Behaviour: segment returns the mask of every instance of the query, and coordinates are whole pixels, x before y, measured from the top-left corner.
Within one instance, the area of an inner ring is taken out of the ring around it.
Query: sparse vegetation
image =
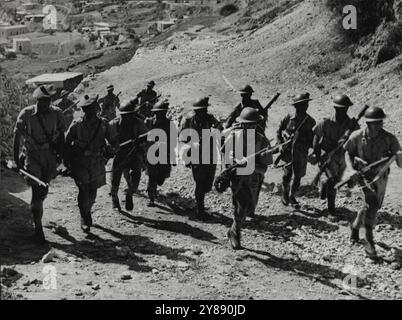
[[[220,15],[225,17],[230,15],[238,11],[239,10],[237,6],[233,4],[228,4],[224,6],[219,10]]]
[[[356,7],[357,10],[358,26],[357,30],[346,30],[342,27],[342,23],[339,24],[338,31],[344,35],[349,40],[353,42],[357,42],[363,37],[374,33],[380,24],[385,21],[393,21],[395,17],[393,11],[393,0],[369,0],[371,1],[363,0],[327,0],[325,4],[339,16],[340,22],[343,18],[343,8],[348,5],[352,5]]]

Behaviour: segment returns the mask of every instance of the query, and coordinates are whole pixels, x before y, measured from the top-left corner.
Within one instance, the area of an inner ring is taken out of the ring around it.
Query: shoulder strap
[[[48,132],[47,131],[43,122],[43,120],[40,114],[38,112],[37,114],[37,118],[38,116],[39,123],[43,131],[50,146],[53,148],[53,142],[52,138]]]
[[[102,122],[102,118],[101,120],[100,118],[96,129],[93,135],[86,145],[82,148],[79,149],[83,152],[87,151],[87,150],[89,147],[93,142],[97,136],[101,127]]]

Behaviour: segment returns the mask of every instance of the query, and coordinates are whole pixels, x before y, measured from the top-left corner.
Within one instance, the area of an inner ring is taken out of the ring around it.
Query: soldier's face
[[[383,127],[383,121],[378,121],[374,122],[368,122],[367,125],[368,130],[370,135],[375,136],[377,136],[380,131]]]
[[[246,93],[242,93],[244,94],[241,94],[242,99],[251,99],[252,94]]]
[[[49,98],[42,98],[38,100],[37,105],[39,111],[42,112],[49,110],[51,99]]]
[[[202,116],[206,114],[207,113],[207,109],[205,108],[203,109],[201,109],[195,110],[196,115],[198,116]]]
[[[114,93],[114,91],[115,90],[111,89],[107,91],[109,92],[108,93],[109,95]]]
[[[309,103],[307,102],[303,102],[296,105],[295,104],[296,112],[297,113],[301,113],[303,114],[307,112],[309,105]]]
[[[257,124],[255,123],[243,123],[242,125],[243,129],[248,130],[256,129],[257,128]]]
[[[335,107],[335,112],[337,117],[342,117],[347,115],[349,108],[346,107],[344,108]]]
[[[96,105],[94,105],[86,107],[83,111],[86,117],[88,118],[92,118],[96,116],[98,111],[98,109]]]

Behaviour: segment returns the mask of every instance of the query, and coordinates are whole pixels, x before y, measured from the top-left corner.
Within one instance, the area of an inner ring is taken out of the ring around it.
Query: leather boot
[[[46,242],[45,236],[43,231],[42,220],[43,213],[42,204],[35,204],[35,205],[32,209],[33,218],[34,222],[35,228],[34,240],[36,244],[45,244]]]
[[[296,178],[295,177],[291,188],[290,197],[289,196],[291,206],[296,209],[300,209],[300,206],[297,200],[296,199],[296,194],[299,188],[300,184],[299,180]]]
[[[295,195],[293,194],[291,194],[289,200],[289,202],[292,207],[296,209],[300,209],[300,205],[296,199]]]
[[[236,230],[235,232],[232,225],[232,228],[228,230],[228,231],[227,235],[231,246],[234,250],[238,250],[241,249],[241,243],[240,230]]]
[[[336,200],[336,192],[333,191],[335,190],[328,190],[327,195],[328,209],[328,213],[330,217],[330,220],[335,221],[337,220],[336,213],[335,198]]]
[[[121,208],[118,196],[116,195],[112,195],[112,202],[113,210],[115,210],[119,212],[121,212]]]
[[[321,200],[325,200],[327,199],[328,189],[328,184],[327,182],[323,182],[321,185],[320,192],[320,198]]]
[[[290,187],[289,184],[283,184],[283,191],[282,200],[281,198],[282,203],[284,206],[288,206],[290,201],[289,198]]]
[[[153,191],[149,191],[148,194],[149,198],[148,207],[155,207],[155,193]]]
[[[90,227],[91,223],[89,220],[87,212],[87,209],[83,207],[80,207],[81,223],[81,230],[82,228],[83,232],[88,233],[90,232]]]
[[[126,195],[125,208],[128,211],[132,211],[134,209],[133,198],[132,194],[127,193]]]
[[[205,195],[203,194],[196,194],[197,212],[197,216],[200,218],[205,218],[206,214],[205,211],[205,207],[204,203]]]
[[[351,233],[350,240],[352,244],[356,244],[358,243],[360,239],[359,238],[359,229],[357,228],[353,228],[353,225],[351,228]]]
[[[368,257],[373,260],[377,260],[378,258],[377,253],[375,247],[374,239],[373,234],[373,228],[368,226],[366,226],[366,238],[365,251]]]

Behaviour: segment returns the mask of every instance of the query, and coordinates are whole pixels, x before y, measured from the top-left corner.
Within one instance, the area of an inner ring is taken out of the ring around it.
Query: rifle
[[[274,147],[268,147],[261,150],[249,156],[245,160],[236,163],[230,166],[221,173],[216,179],[214,183],[215,189],[220,193],[221,193],[225,192],[230,185],[230,179],[232,176],[234,170],[238,168],[243,167],[247,162],[249,160],[262,154],[274,153],[278,152],[279,148],[289,143],[290,142],[285,142],[284,144],[278,145]]]
[[[341,188],[345,185],[347,184],[358,176],[358,177],[362,177],[373,169],[385,163],[388,163],[379,173],[376,177],[371,183],[371,184],[375,182],[376,178],[378,180],[382,175],[389,167],[396,158],[396,156],[389,158],[391,157],[384,158],[371,164],[366,166],[360,170],[355,174],[350,176],[344,180],[335,185],[335,188],[339,190]]]
[[[135,111],[139,111],[141,108],[149,103],[159,99],[162,95],[159,95],[155,97],[150,100],[143,103],[142,103],[136,107]]]
[[[64,115],[64,113],[65,113],[72,108],[74,108],[78,103],[78,101],[72,104],[62,111]]]
[[[295,131],[286,142],[284,145],[287,145],[291,143],[293,147],[294,142],[298,136],[299,134],[299,132],[307,120],[308,119],[308,115],[307,115]],[[284,149],[274,162],[274,166],[276,167],[280,164],[279,163],[283,158],[288,151],[288,149]]]
[[[350,136],[356,128],[357,124],[364,115],[367,110],[370,107],[367,105],[365,105],[358,115],[357,118],[354,118],[355,122],[356,125],[352,128],[348,129],[344,135],[338,142],[338,144],[336,148],[328,154],[328,156],[325,162],[320,166],[319,171],[314,178],[311,184],[313,186],[317,186],[320,179],[322,175],[325,171],[332,161],[332,158],[336,155],[339,150],[343,149]]]
[[[35,182],[40,185],[46,188],[49,187],[49,184],[44,182],[35,176],[30,174],[24,170],[22,169],[18,169],[14,167],[11,160],[7,161],[5,160],[1,160],[1,164],[8,169],[18,173],[22,175],[27,177]]]
[[[271,100],[263,110],[265,116],[265,113],[266,115],[268,111],[272,106],[278,99],[280,97],[281,93],[277,93]]]

